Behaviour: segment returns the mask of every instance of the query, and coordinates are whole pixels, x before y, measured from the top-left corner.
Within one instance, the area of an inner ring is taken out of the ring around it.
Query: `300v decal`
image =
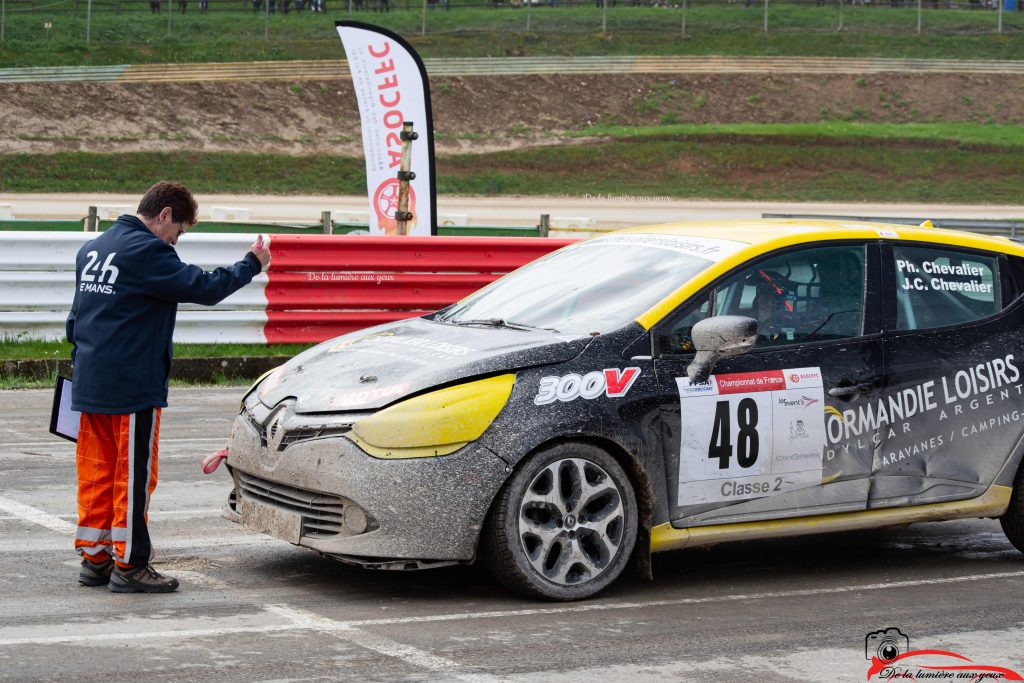
[[[604,395],[610,398],[618,398],[626,395],[640,374],[640,367],[631,367],[623,370],[612,368],[592,371],[584,375],[572,374],[561,376],[546,376],[541,378],[538,393],[533,402],[537,405],[545,405],[556,401],[568,402],[580,397],[590,400]]]

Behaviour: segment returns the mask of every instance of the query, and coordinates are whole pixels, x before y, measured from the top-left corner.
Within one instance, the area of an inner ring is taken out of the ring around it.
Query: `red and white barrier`
[[[573,241],[567,240],[509,237],[409,237],[280,235],[272,238],[269,281],[265,289],[268,320],[264,331],[267,342],[316,342],[381,323],[422,315],[461,299],[502,275]]]
[[[207,343],[230,342],[252,343],[317,342],[348,332],[399,319],[417,316],[453,303],[508,272],[574,240],[507,237],[410,237],[275,235],[270,238],[271,267],[249,285],[214,307],[183,305],[179,310],[175,336],[177,342]],[[82,244],[96,235],[88,233],[33,232],[0,232],[0,338],[61,339],[74,292],[74,258]],[[208,270],[237,261],[254,241],[255,235],[217,234],[189,234],[176,246],[182,259]]]

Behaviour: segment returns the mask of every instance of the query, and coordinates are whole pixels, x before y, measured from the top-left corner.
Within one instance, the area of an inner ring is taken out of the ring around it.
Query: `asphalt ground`
[[[594,600],[572,604],[538,602],[509,595],[481,568],[468,566],[409,573],[373,572],[346,566],[282,542],[248,532],[218,516],[230,486],[225,471],[203,476],[198,460],[223,445],[242,389],[174,389],[161,428],[160,479],[150,510],[159,569],[181,578],[180,591],[163,595],[123,595],[76,585],[78,561],[71,548],[75,525],[74,446],[48,435],[49,391],[0,391],[0,680],[27,681],[503,681],[861,681],[866,678],[865,635],[892,626],[909,636],[911,649],[950,649],[980,664],[1024,671],[1024,556],[1008,544],[995,520],[930,523],[903,529],[730,545],[654,556],[654,582],[628,576]]]

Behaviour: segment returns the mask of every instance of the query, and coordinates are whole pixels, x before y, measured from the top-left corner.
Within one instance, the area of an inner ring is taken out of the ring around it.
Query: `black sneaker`
[[[163,593],[175,591],[180,584],[176,578],[164,576],[159,573],[150,565],[141,565],[128,569],[123,569],[117,566],[113,568],[108,585],[111,591],[121,593],[132,593],[136,592],[151,593]]]
[[[109,581],[114,565],[113,560],[109,558],[101,563],[93,563],[87,559],[83,559],[81,564],[82,568],[78,577],[78,582],[82,585],[92,587],[107,585]]]

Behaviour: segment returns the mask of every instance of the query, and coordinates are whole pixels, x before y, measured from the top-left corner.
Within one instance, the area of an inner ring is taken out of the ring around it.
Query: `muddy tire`
[[[565,443],[538,451],[522,462],[496,497],[485,531],[483,555],[496,578],[509,589],[525,595],[553,600],[571,601],[591,597],[610,585],[624,571],[636,541],[638,517],[635,495],[629,479],[618,462],[605,451],[593,445]]]
[[[1005,534],[1009,540],[1019,551],[1024,552],[1024,463],[1022,463],[1017,473],[1011,495],[1011,501],[1007,510],[1000,518],[1000,522]]]

